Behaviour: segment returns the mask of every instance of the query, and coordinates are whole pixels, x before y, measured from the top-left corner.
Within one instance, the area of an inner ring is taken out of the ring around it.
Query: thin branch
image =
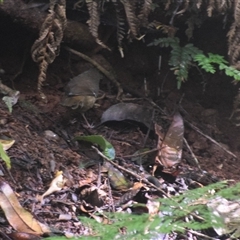
[[[192,156],[195,163],[200,170],[201,168],[199,164],[198,160],[195,155],[188,143],[186,139],[184,138],[183,137],[184,142],[188,149],[191,155]]]
[[[117,164],[108,158],[97,149],[96,147],[92,146],[92,148],[96,150],[96,152],[108,162],[117,168],[125,172],[134,177],[140,181],[141,181],[149,185],[158,191],[162,193],[165,197],[169,198],[170,196],[161,189],[157,187],[146,179],[147,178],[142,178],[140,175],[133,172]]]
[[[142,178],[140,175],[133,172],[117,164],[108,158],[101,152],[96,147],[92,146],[92,147],[101,157],[114,166],[119,169],[131,175],[140,181],[146,184],[147,184],[163,194],[166,198],[171,198],[171,196],[170,196],[161,189],[156,186],[150,182],[145,178]],[[187,210],[182,209],[186,214],[190,214],[191,215],[197,219],[199,219],[201,221],[205,221],[205,219],[201,217],[194,213],[192,213]],[[173,199],[171,200],[175,201],[177,205],[177,202]]]
[[[208,239],[213,240],[218,240],[215,238],[213,238],[204,234],[197,232],[193,230],[188,229],[184,229],[187,231],[193,234],[194,235]]]
[[[119,99],[121,96],[123,92],[123,90],[120,84],[112,74],[104,68],[98,63],[94,60],[92,59],[88,56],[80,52],[68,47],[65,47],[66,50],[80,57],[86,61],[88,61],[90,63],[94,66],[101,72],[111,81],[115,84],[118,89],[117,99]]]
[[[183,121],[186,122],[190,127],[203,136],[215,144],[223,150],[235,158],[237,158],[237,156],[230,151],[228,150],[219,143],[213,139],[209,136],[205,134],[199,129],[191,123],[189,121],[185,120]]]

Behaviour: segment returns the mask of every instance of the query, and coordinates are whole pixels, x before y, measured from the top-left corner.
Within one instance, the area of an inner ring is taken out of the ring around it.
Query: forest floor
[[[77,226],[75,218],[65,221],[58,220],[59,214],[74,211],[69,207],[73,202],[73,193],[78,197],[83,188],[97,186],[99,178],[99,156],[87,146],[80,142],[72,141],[74,136],[85,135],[103,135],[115,148],[117,162],[130,170],[133,164],[128,156],[145,147],[152,149],[156,148],[157,141],[154,133],[147,134],[147,129],[136,123],[126,124],[119,122],[100,125],[102,113],[111,106],[119,102],[116,98],[116,88],[105,78],[100,84],[100,90],[106,94],[105,98],[98,101],[99,107],[88,110],[85,115],[89,122],[94,124],[97,128],[87,129],[81,115],[64,107],[60,103],[64,93],[63,89],[69,79],[91,66],[80,59],[69,57],[68,53],[63,51],[49,68],[47,74],[47,80],[42,89],[47,96],[48,102],[42,103],[36,90],[37,86],[38,67],[31,59],[29,51],[19,46],[25,41],[20,38],[21,32],[14,31],[6,34],[0,45],[0,67],[6,72],[1,75],[2,82],[12,88],[20,91],[20,98],[10,114],[4,102],[0,100],[0,135],[10,136],[16,142],[7,152],[11,159],[12,170],[7,171],[3,162],[1,164],[2,179],[10,184],[16,193],[23,207],[33,212],[38,219],[56,228],[75,233],[83,234],[87,230],[82,226]],[[163,128],[165,132],[171,121],[171,116],[178,102],[185,124],[184,136],[197,159],[201,169],[209,174],[210,178],[216,180],[231,179],[238,183],[240,179],[239,169],[240,149],[240,129],[234,125],[234,118],[229,120],[233,107],[233,101],[238,89],[232,84],[231,79],[220,74],[199,76],[194,72],[190,72],[189,80],[178,90],[174,75],[168,70],[167,59],[164,59],[161,73],[157,72],[158,54],[154,50],[137,43],[132,43],[126,53],[126,59],[121,59],[117,51],[111,54],[104,51],[93,58],[100,59],[104,57],[117,72],[119,81],[124,87],[124,96],[128,101],[154,109],[146,98],[151,99],[168,115],[168,119],[156,107],[156,112],[160,125],[164,122]],[[60,194],[56,193],[46,197],[46,204],[42,206],[34,201],[37,194],[42,194],[48,187],[56,170],[62,170],[69,176],[70,182]],[[198,169],[186,145],[184,145],[183,150],[182,164],[184,169],[182,175],[189,171],[201,177],[203,172]],[[143,87],[144,75],[147,79],[148,88],[147,97]],[[113,189],[112,195],[114,199],[119,199],[121,192]],[[196,176],[194,180],[204,185],[213,182],[200,180]],[[103,173],[101,182],[102,186],[107,178]],[[161,87],[161,95],[157,96],[157,87]],[[2,231],[11,228],[7,225],[3,225]],[[90,202],[93,206],[95,202],[91,198]],[[211,139],[215,140],[221,147],[214,143]],[[149,161],[148,168],[153,164]],[[211,45],[217,44],[212,40]],[[198,131],[193,126],[198,127]]]

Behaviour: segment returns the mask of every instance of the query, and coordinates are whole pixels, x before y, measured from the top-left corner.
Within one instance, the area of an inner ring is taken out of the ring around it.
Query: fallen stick
[[[237,158],[237,156],[235,154],[228,150],[219,143],[209,136],[205,134],[199,129],[191,123],[189,121],[185,120],[183,121],[188,124],[190,127],[203,136],[215,144],[223,150],[235,158]]]

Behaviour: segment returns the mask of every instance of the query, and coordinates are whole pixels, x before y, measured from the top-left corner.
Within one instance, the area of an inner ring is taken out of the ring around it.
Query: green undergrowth
[[[160,198],[154,201],[160,201],[160,206],[159,213],[155,215],[143,214],[116,213],[104,213],[104,218],[108,218],[108,224],[99,223],[88,217],[78,216],[85,228],[91,229],[92,235],[85,238],[84,236],[78,239],[152,239],[160,234],[176,232],[178,233],[182,232],[183,234],[188,229],[198,231],[208,229],[214,227],[219,227],[223,226],[221,219],[213,216],[212,212],[209,211],[207,207],[207,202],[210,200],[220,196],[229,200],[234,200],[239,199],[240,193],[240,183],[236,184],[235,186],[229,187],[227,181],[224,181],[200,188],[192,190],[189,190],[178,196],[175,196],[171,198]],[[51,240],[66,239],[63,237],[55,237],[57,238],[50,237]]]
[[[240,81],[240,71],[229,65],[228,61],[225,60],[223,56],[217,54],[209,53],[206,56],[203,51],[196,47],[191,43],[186,44],[185,46],[181,46],[179,38],[175,37],[173,38],[167,37],[169,38],[162,38],[156,39],[151,43],[147,46],[151,46],[170,47],[171,49],[170,56],[169,65],[176,76],[178,89],[180,88],[182,83],[188,79],[189,69],[194,66],[198,67],[204,70],[209,73],[214,74],[217,70],[222,71],[228,76],[233,78],[233,80]]]

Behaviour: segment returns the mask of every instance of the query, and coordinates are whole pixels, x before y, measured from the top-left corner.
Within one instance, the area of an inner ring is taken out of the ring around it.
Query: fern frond
[[[199,10],[202,4],[202,0],[197,0],[196,5],[196,6]]]
[[[184,8],[176,13],[177,15],[182,14],[189,8],[189,3],[190,1],[189,0],[185,0],[184,3]]]
[[[208,6],[207,7],[207,11],[208,17],[211,17],[212,15],[212,13],[215,7],[214,8],[215,2],[215,0],[209,0]]]
[[[119,1],[115,1],[117,2],[113,2],[113,3],[115,7],[117,23],[117,35],[118,47],[121,48],[122,48],[122,41],[124,38],[126,34],[126,20],[125,22],[126,17],[123,6]]]
[[[86,3],[90,17],[86,24],[88,24],[90,33],[97,39],[98,37],[98,28],[100,24],[100,15],[98,6],[98,2],[94,0],[87,0]]]
[[[98,32],[98,28],[100,24],[100,6],[101,2],[97,0],[86,0],[86,3],[90,17],[88,21],[87,20],[88,27],[89,25],[89,30],[92,35],[95,39],[95,40],[98,44],[104,48],[110,49],[99,39]]]
[[[234,37],[232,38],[231,45],[229,47],[229,55],[231,62],[233,65],[237,64],[238,60],[239,62],[240,50],[240,27],[237,27],[235,33]]]
[[[218,12],[222,12],[223,9],[226,3],[226,0],[215,0],[216,6],[216,8]]]
[[[197,14],[192,13],[191,15],[192,16],[188,18],[186,22],[186,23],[188,27],[185,32],[189,40],[190,39],[191,39],[193,35],[194,26],[196,25],[197,27],[201,27],[200,26],[202,23],[202,21]]]
[[[230,0],[217,0],[218,11],[221,13],[225,13],[227,10],[231,9],[234,4],[234,1]]]
[[[65,15],[66,8],[66,4],[65,0],[50,0],[50,8],[49,13],[46,18],[42,26],[39,34],[39,38],[35,41],[31,49],[32,57],[33,61],[37,62],[39,65],[38,88],[38,90],[43,100],[47,100],[45,96],[41,90],[42,84],[46,79],[46,74],[49,63],[50,65],[54,61],[56,57],[59,53],[60,46],[63,36],[63,32],[66,25],[66,13]]]
[[[135,13],[136,8],[134,2],[135,1],[127,0],[121,0],[119,1],[123,4],[125,11],[125,15],[126,13],[127,20],[130,30],[130,31],[135,38],[137,38],[138,32],[138,28],[137,19]]]
[[[234,21],[227,35],[228,37],[228,41],[229,49],[228,53],[230,60],[231,63],[236,67],[236,65],[239,69],[239,64],[238,64],[240,53],[240,45],[239,47],[240,41],[240,22],[239,24],[240,18],[240,1],[235,1],[234,10]]]
[[[227,1],[226,5],[228,9],[232,8],[233,5],[234,7],[234,1],[230,0],[227,0]]]
[[[234,40],[234,38],[236,31],[237,25],[234,23],[233,23],[230,28],[229,32],[227,33],[228,41],[229,48],[230,48]]]
[[[172,2],[171,0],[167,0],[167,2],[165,4],[165,10],[168,10]]]
[[[166,25],[160,22],[154,20],[153,22],[152,20],[152,22],[148,24],[147,28],[149,29],[153,28],[154,29],[161,30],[163,33],[168,35],[168,37],[173,38],[174,38],[176,31],[177,33],[177,28],[173,27],[175,26]]]
[[[140,11],[139,13],[137,17],[138,17],[139,22],[141,22],[141,26],[147,26],[148,24],[148,16],[151,10],[151,8],[152,0],[144,0],[143,5],[142,3]]]
[[[234,17],[235,23],[237,26],[240,26],[240,1],[235,1],[234,13]]]

